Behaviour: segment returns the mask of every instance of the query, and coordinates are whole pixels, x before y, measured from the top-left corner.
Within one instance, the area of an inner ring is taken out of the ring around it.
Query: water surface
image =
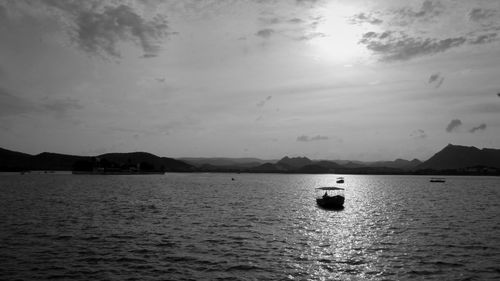
[[[367,176],[345,175],[346,201],[343,211],[329,211],[318,208],[314,200],[314,187],[333,185],[337,175],[219,174],[178,174],[129,176],[41,175],[0,175],[0,279],[11,280],[53,279],[72,280],[391,280],[500,280],[500,179],[496,177],[447,177],[446,183],[429,183],[429,178],[422,176]]]

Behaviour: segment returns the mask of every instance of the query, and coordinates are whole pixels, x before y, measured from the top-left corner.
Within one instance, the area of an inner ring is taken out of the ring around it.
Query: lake
[[[330,211],[316,207],[314,187],[335,185],[336,175],[230,174],[181,174],[170,173],[163,175],[106,176],[42,174],[0,175],[0,280],[34,280],[49,279],[72,280],[500,280],[500,177],[446,177],[446,183],[430,183],[428,176],[393,176],[343,175],[346,200],[344,210]]]

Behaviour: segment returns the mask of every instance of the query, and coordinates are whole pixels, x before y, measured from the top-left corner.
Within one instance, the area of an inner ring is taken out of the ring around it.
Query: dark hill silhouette
[[[97,156],[79,156],[45,152],[36,155],[32,155],[8,150],[0,148],[0,171],[46,170],[72,171],[76,166],[81,171],[91,171],[96,163],[101,160],[105,159],[111,167],[136,166],[139,164],[151,171],[165,171],[180,172],[193,171],[194,167],[181,161],[171,158],[161,157],[148,153],[142,152],[120,153],[110,153]]]
[[[30,160],[31,164],[29,167],[30,170],[71,170],[74,163],[78,161],[91,159],[87,156],[78,156],[61,154],[55,153],[44,152],[37,155],[32,156]]]
[[[0,171],[17,171],[25,169],[24,167],[28,166],[30,163],[30,159],[32,155],[0,148]]]
[[[447,146],[429,159],[416,167],[418,169],[431,169],[435,170],[458,169],[463,169],[469,167],[479,166],[500,168],[500,149],[491,149],[487,148],[481,149],[471,146],[470,147],[457,145],[448,144]]]
[[[286,172],[289,170],[288,169],[280,165],[270,163],[266,163],[256,167],[250,168],[248,170],[249,172],[264,173],[279,173]]]
[[[171,158],[157,156],[148,152],[109,153],[96,156],[79,156],[45,152],[37,155],[32,155],[0,148],[0,171],[47,170],[72,170],[82,172],[91,172],[101,169],[109,169],[109,171],[121,171],[160,172],[164,171],[179,172],[192,172],[196,171],[209,172],[252,172],[285,173],[334,173],[357,174],[406,174],[410,173],[419,174],[500,174],[500,150],[487,148],[481,149],[450,144],[423,163],[416,159],[410,161],[398,158],[394,161],[362,162],[342,160],[342,164],[327,160],[313,161],[305,157],[299,157],[293,158],[285,157],[278,161],[274,161],[261,164],[260,159],[254,158],[220,158],[214,162],[228,165],[220,166],[206,163],[196,167],[182,161]],[[246,162],[256,160],[260,160],[256,162]]]
[[[312,161],[306,157],[296,157],[290,158],[287,156],[284,157],[275,164],[277,165],[293,169],[297,169],[307,165],[309,165],[313,163],[313,161]]]
[[[229,158],[221,157],[203,158],[186,157],[176,159],[198,167],[203,167],[201,166],[217,168],[216,167],[230,168],[228,167],[237,168],[235,167],[242,168],[246,168],[255,167],[267,163],[273,163],[277,161],[273,160],[264,160],[256,158]]]
[[[422,163],[420,160],[416,159],[411,160],[411,161],[399,158],[393,161],[380,161],[367,163],[365,164],[366,166],[375,167],[381,167],[394,168],[406,170],[412,170]]]
[[[109,153],[100,155],[97,157],[116,163],[121,166],[127,166],[134,165],[142,163],[142,166],[150,165],[149,170],[162,171],[189,171],[193,169],[192,166],[184,162],[170,158],[164,157],[160,157],[150,153],[144,152],[132,152],[128,153]]]

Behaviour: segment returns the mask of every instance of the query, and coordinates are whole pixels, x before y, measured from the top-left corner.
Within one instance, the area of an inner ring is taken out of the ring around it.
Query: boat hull
[[[323,208],[330,209],[342,209],[345,199],[343,196],[337,195],[335,196],[330,196],[321,198],[317,198],[316,201],[319,206]]]

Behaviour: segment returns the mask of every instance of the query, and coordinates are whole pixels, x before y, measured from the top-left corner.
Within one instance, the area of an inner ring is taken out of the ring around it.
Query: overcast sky
[[[425,160],[449,143],[471,146],[500,148],[500,1],[411,1],[313,0],[267,1],[183,0],[175,1],[141,0],[134,1],[0,0],[0,147],[34,154],[46,151],[82,155],[94,155],[109,152],[147,151],[161,156],[176,157],[254,157],[273,159],[285,156],[305,156],[316,159],[392,160],[398,158]]]

